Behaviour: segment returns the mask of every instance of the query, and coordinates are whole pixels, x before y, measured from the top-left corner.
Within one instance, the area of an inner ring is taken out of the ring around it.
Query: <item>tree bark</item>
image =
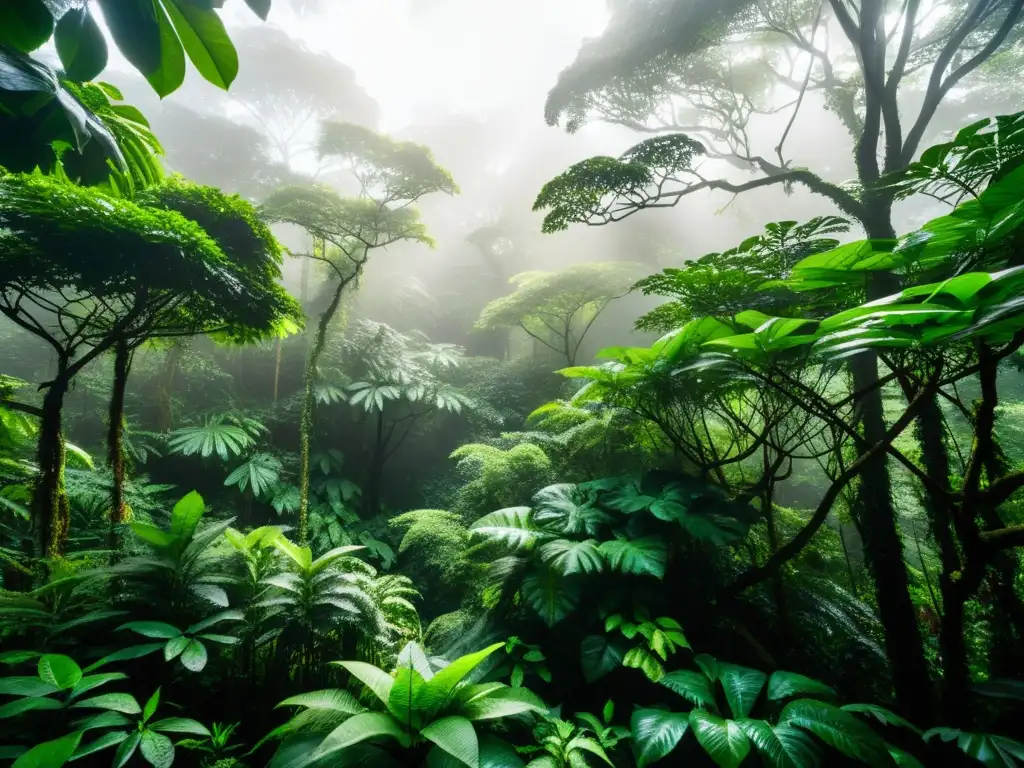
[[[64,474],[66,451],[62,430],[62,406],[71,380],[66,359],[60,359],[57,374],[48,387],[43,401],[37,452],[39,471],[33,494],[33,525],[39,553],[44,557],[55,558],[63,554],[69,533],[70,511],[64,484]]]
[[[121,340],[115,345],[114,379],[108,417],[108,462],[112,472],[112,484],[110,530],[110,548],[116,551],[119,546],[119,528],[126,520],[126,508],[124,498],[124,486],[126,471],[126,458],[124,446],[124,408],[126,388],[131,362],[131,352],[126,341]]]
[[[304,387],[300,423],[300,501],[298,515],[298,537],[300,545],[305,545],[308,537],[308,523],[311,445],[314,426],[315,390],[319,359],[325,347],[328,328],[340,305],[343,292],[349,280],[339,280],[330,303],[320,316],[306,364],[303,383]]]

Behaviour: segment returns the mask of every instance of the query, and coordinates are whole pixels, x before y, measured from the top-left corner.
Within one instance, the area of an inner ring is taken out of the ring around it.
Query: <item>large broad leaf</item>
[[[1016,768],[1018,760],[1024,761],[1024,744],[1008,738],[996,735],[966,732],[951,728],[940,727],[927,730],[923,735],[924,740],[928,741],[937,736],[944,742],[956,741],[957,747],[967,755],[991,768]]]
[[[476,535],[489,539],[502,542],[513,549],[517,549],[529,547],[537,540],[538,532],[534,526],[532,509],[528,507],[516,507],[499,510],[491,513],[477,520],[470,526],[470,530]]]
[[[43,680],[62,690],[74,687],[81,680],[83,675],[80,667],[69,657],[57,654],[47,654],[40,658],[37,665],[39,677]]]
[[[658,682],[686,699],[698,707],[715,707],[715,697],[713,683],[705,674],[691,670],[677,670],[664,675]]]
[[[567,578],[552,569],[545,569],[527,577],[523,582],[521,588],[522,597],[532,610],[536,612],[550,628],[565,619],[578,605],[580,600],[580,587],[578,583]]]
[[[873,766],[892,765],[892,760],[885,743],[873,730],[847,712],[829,704],[807,699],[802,699],[791,702],[783,709],[779,718],[779,723],[802,728],[812,733],[828,745],[847,756]]]
[[[72,7],[66,11],[57,24],[54,34],[56,48],[67,77],[71,80],[81,82],[94,80],[107,65],[108,53],[105,37],[89,7],[86,5],[79,8]]]
[[[643,768],[665,757],[677,746],[689,727],[689,715],[657,709],[635,709],[631,719],[631,727],[634,753],[639,768]]]
[[[736,721],[753,744],[764,762],[771,768],[816,768],[820,763],[820,750],[811,737],[803,731],[786,725],[773,726],[762,720],[745,719]]]
[[[725,719],[696,708],[689,715],[690,726],[701,746],[720,768],[737,768],[750,752],[750,742],[742,728],[734,721]]]
[[[667,559],[667,549],[665,543],[656,537],[629,540],[621,539],[603,542],[599,548],[600,553],[606,558],[612,570],[630,574],[654,576],[659,579],[663,578]]]
[[[575,542],[564,539],[557,539],[543,545],[538,552],[541,558],[545,562],[553,569],[564,575],[570,575],[580,573],[593,573],[600,572],[604,566],[604,561],[598,550],[598,543],[594,540]]]
[[[421,736],[429,740],[470,768],[479,768],[479,741],[474,727],[470,721],[464,717],[458,716],[449,716],[431,723],[421,730]]]
[[[410,668],[418,672],[425,681],[433,678],[434,672],[426,655],[423,649],[418,643],[410,642],[399,652],[396,662],[396,668]]]
[[[544,714],[549,710],[538,697],[526,688],[512,688],[503,686],[488,691],[482,695],[474,698],[460,707],[460,713],[472,721],[503,718],[531,711],[540,714]]]
[[[80,743],[82,733],[78,731],[54,740],[38,744],[20,756],[14,763],[12,768],[59,768],[71,758]]]
[[[749,715],[767,679],[767,675],[761,671],[727,663],[719,662],[718,678],[723,687],[729,707],[734,718],[744,718]]]
[[[419,729],[428,719],[420,706],[417,706],[417,699],[423,699],[427,683],[415,669],[404,667],[398,670],[387,703],[388,710],[394,718],[408,731]]]
[[[152,0],[98,0],[105,21],[118,47],[131,64],[142,73],[159,96],[164,97],[178,89],[184,80],[186,66],[184,50],[176,32],[166,14],[163,3]]]
[[[292,706],[298,706],[313,709],[324,709],[349,714],[357,714],[367,711],[349,691],[337,689],[327,689],[300,694],[289,698],[276,705],[277,707]]]
[[[387,705],[394,682],[394,678],[374,665],[363,662],[353,661],[340,661],[332,663],[345,669],[374,693],[381,702]]]
[[[200,7],[192,0],[165,0],[165,7],[189,58],[200,73],[208,82],[226,90],[235,78],[238,71],[238,58],[237,53],[216,11],[211,8]]]
[[[205,508],[204,500],[196,491],[192,491],[177,502],[173,508],[171,516],[170,534],[179,539],[187,539],[191,537],[202,518]]]
[[[374,712],[365,712],[353,716],[333,730],[310,756],[311,760],[319,759],[370,739],[393,738],[405,747],[409,745],[409,736],[390,715]]]
[[[584,677],[587,682],[591,683],[603,677],[621,666],[626,650],[624,644],[620,638],[603,635],[588,635],[581,643],[580,661]]]
[[[767,693],[768,699],[773,701],[788,698],[799,695],[809,695],[835,697],[835,691],[827,685],[811,678],[794,673],[780,670],[772,673],[768,681],[768,688]]]

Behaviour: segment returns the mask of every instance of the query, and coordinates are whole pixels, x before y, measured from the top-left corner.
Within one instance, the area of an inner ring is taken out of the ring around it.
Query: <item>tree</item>
[[[879,0],[866,0],[855,13],[843,0],[803,3],[755,3],[740,1],[714,5],[687,0],[662,0],[652,3],[622,2],[605,36],[586,45],[549,95],[545,117],[553,125],[565,116],[572,131],[592,116],[651,132],[673,132],[642,142],[617,159],[607,157],[584,160],[544,186],[535,208],[546,209],[545,230],[563,229],[571,222],[604,224],[652,207],[669,207],[704,189],[738,194],[758,188],[799,185],[830,200],[846,215],[860,223],[869,239],[894,240],[892,213],[895,191],[879,182],[883,175],[902,171],[913,161],[938,110],[956,86],[976,81],[985,62],[1017,37],[1024,0],[936,3],[914,0],[896,6]],[[924,713],[928,706],[919,693],[928,687],[928,674],[909,591],[885,454],[881,451],[861,465],[870,482],[861,483],[858,502],[897,694],[908,713]],[[858,187],[846,187],[787,160],[783,149],[799,112],[816,91],[852,136]],[[886,436],[876,356],[870,349],[852,359],[853,388],[868,445],[878,444]],[[773,147],[762,147],[751,124],[788,90],[793,112]],[[743,182],[707,175],[695,162],[700,156],[720,160],[756,176]],[[899,285],[892,274],[873,272],[865,288],[869,299],[884,297]],[[940,464],[942,446],[933,440],[922,445],[927,463]],[[919,103],[909,119],[900,107],[910,94]],[[839,27],[841,36],[829,35],[829,24]],[[739,49],[756,54],[736,56]]]
[[[245,29],[237,36],[243,67],[229,97],[239,104],[267,138],[273,151],[273,160],[288,167],[308,154],[321,161],[327,156],[318,153],[316,125],[324,121],[352,123],[373,129],[379,121],[379,106],[356,82],[354,72],[329,54],[313,52],[280,30],[258,26]]]
[[[638,273],[635,265],[617,262],[576,264],[555,272],[533,271],[514,276],[510,281],[517,286],[515,292],[493,301],[484,308],[477,323],[477,328],[489,330],[503,328],[519,327],[531,337],[558,354],[564,355],[569,366],[574,365],[580,348],[593,323],[611,301],[626,294]]]
[[[300,421],[300,470],[299,543],[306,543],[309,505],[310,456],[319,361],[326,344],[329,327],[338,311],[345,288],[359,278],[372,251],[402,241],[432,243],[412,204],[435,191],[454,194],[458,189],[448,172],[436,165],[429,150],[421,145],[398,141],[351,123],[324,123],[318,145],[319,156],[335,160],[353,176],[362,190],[359,198],[344,198],[327,186],[287,187],[272,194],[261,209],[268,220],[300,226],[313,238],[313,249],[304,256],[321,265],[328,276],[330,299],[317,324],[304,371],[302,409]]]
[[[120,375],[114,389],[123,388],[127,370],[126,355],[141,342],[152,337],[221,332],[240,340],[274,330],[283,320],[300,318],[296,304],[275,282],[279,275],[280,248],[243,201],[175,180],[146,192],[134,202],[47,177],[7,174],[0,177],[0,224],[8,235],[0,241],[0,312],[54,349],[57,366],[53,379],[44,384],[38,452],[40,473],[33,500],[34,527],[42,553],[51,556],[61,553],[67,535],[68,507],[63,488],[64,443],[61,433],[61,408],[71,381],[88,364],[107,351],[117,348]],[[212,228],[209,234],[197,220]]]

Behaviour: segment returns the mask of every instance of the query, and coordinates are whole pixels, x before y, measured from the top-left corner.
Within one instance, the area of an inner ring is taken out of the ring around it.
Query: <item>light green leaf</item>
[[[143,708],[142,719],[143,723],[147,722],[153,715],[159,705],[160,697],[160,688],[158,687],[147,701]]]
[[[665,675],[658,682],[686,699],[698,707],[714,708],[715,704],[715,697],[713,683],[706,675],[695,671],[687,670],[676,670]]]
[[[374,693],[383,704],[387,705],[394,682],[394,678],[374,665],[363,662],[353,661],[339,661],[331,663],[345,669]]]
[[[56,692],[60,689],[54,684],[38,677],[20,676],[0,678],[0,694],[27,697],[36,697],[45,696]]]
[[[125,693],[100,694],[101,695],[80,701],[72,705],[73,708],[88,708],[109,710],[126,714],[140,714],[142,710],[135,698]]]
[[[760,671],[732,664],[719,662],[718,678],[723,687],[729,707],[734,718],[744,718],[749,715],[767,680],[767,675]]]
[[[130,759],[138,747],[141,740],[141,733],[134,731],[126,740],[121,743],[116,752],[113,763],[113,768],[122,768]]]
[[[434,721],[421,730],[421,736],[431,741],[446,752],[459,760],[470,768],[479,768],[479,742],[475,729],[470,721],[464,717],[456,716],[451,716]]]
[[[113,731],[104,734],[90,743],[80,745],[70,759],[72,761],[85,757],[113,746],[118,745],[125,741],[131,734],[127,731]]]
[[[310,709],[323,709],[348,714],[357,714],[367,711],[349,691],[337,689],[326,689],[301,694],[288,698],[276,705],[277,707],[292,706],[298,706]]]
[[[169,662],[180,656],[191,641],[189,637],[183,635],[170,639],[164,647],[164,659]]]
[[[521,549],[530,547],[537,539],[538,531],[534,526],[532,509],[528,507],[515,507],[499,510],[488,514],[472,523],[469,529],[474,534],[489,539],[500,541],[513,549]]]
[[[150,730],[142,731],[140,750],[144,759],[156,768],[170,768],[174,761],[174,745],[168,737]]]
[[[205,506],[202,496],[194,490],[178,501],[172,509],[170,529],[169,534],[177,539],[190,539],[204,514]]]
[[[206,727],[194,719],[175,717],[162,719],[149,725],[150,730],[168,733],[182,733],[210,737],[210,732]]]
[[[103,673],[101,674],[84,676],[75,686],[69,695],[69,700],[73,700],[88,691],[106,684],[109,682],[127,679],[127,675],[123,673]]]
[[[208,660],[208,653],[205,645],[196,639],[192,639],[185,648],[181,654],[180,659],[183,666],[190,671],[195,672],[201,672],[205,667]]]
[[[57,700],[44,697],[32,697],[20,699],[7,703],[0,707],[0,719],[4,719],[19,716],[29,711],[46,710],[55,710],[63,708],[61,703]]]
[[[238,58],[234,47],[216,11],[211,8],[204,8],[186,0],[165,0],[165,6],[186,53],[196,68],[207,81],[226,91],[238,73]]]
[[[662,580],[668,556],[666,546],[663,540],[653,537],[628,540],[623,539],[606,541],[602,543],[598,549],[607,560],[612,570],[639,575],[650,575]]]
[[[172,625],[161,622],[149,621],[140,621],[138,622],[131,622],[121,625],[116,629],[121,630],[128,629],[149,638],[171,639],[179,636],[183,633]]]
[[[689,727],[689,715],[655,709],[635,709],[631,721],[634,754],[637,760],[638,768],[642,768],[664,758],[677,746]]]
[[[727,720],[699,709],[691,710],[689,719],[690,725],[699,743],[720,768],[737,768],[750,751],[750,742],[743,730],[735,721]]]
[[[334,729],[310,756],[311,759],[316,760],[367,740],[382,737],[395,738],[402,746],[408,746],[409,740],[407,735],[390,715],[376,712],[365,712],[353,716]]]
[[[576,542],[563,539],[559,539],[547,543],[540,547],[538,553],[542,561],[546,563],[554,570],[564,575],[570,575],[580,573],[597,573],[604,569],[604,561],[598,550],[598,542],[591,540]]]
[[[460,708],[460,713],[472,721],[503,718],[531,711],[540,714],[544,714],[549,710],[540,699],[528,689],[522,688],[501,687],[493,690],[482,696],[475,698]]]
[[[436,714],[448,700],[458,685],[486,659],[497,650],[504,647],[505,643],[496,643],[479,651],[459,657],[446,667],[438,671],[432,679],[428,681],[416,703],[416,708],[425,713],[428,719]]]

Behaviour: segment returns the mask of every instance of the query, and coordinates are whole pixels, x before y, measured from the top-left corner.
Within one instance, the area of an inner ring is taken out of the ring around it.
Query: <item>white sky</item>
[[[356,71],[358,82],[382,105],[382,129],[392,131],[408,123],[414,110],[432,107],[460,112],[478,112],[513,103],[535,110],[538,122],[543,120],[543,99],[561,69],[571,62],[583,38],[599,34],[608,20],[604,0],[322,0],[325,12],[298,17],[285,0],[274,0],[268,23],[278,25],[313,49],[327,52]],[[250,23],[257,18],[238,0],[233,0],[224,11],[229,24]]]

